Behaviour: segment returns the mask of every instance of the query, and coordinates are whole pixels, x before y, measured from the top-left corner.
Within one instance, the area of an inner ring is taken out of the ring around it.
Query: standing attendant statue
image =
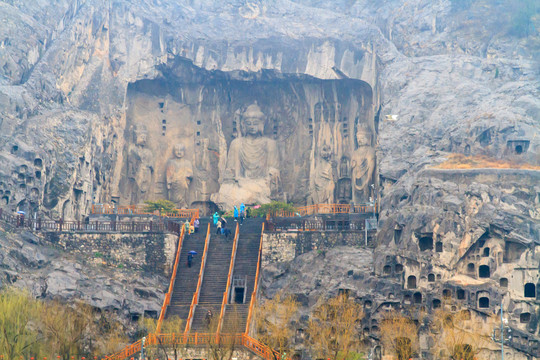
[[[191,161],[185,159],[185,146],[182,144],[176,144],[173,149],[173,157],[167,162],[166,173],[166,184],[168,192],[168,196],[169,200],[175,203],[179,208],[187,208],[189,201],[189,186],[193,178],[193,169]]]

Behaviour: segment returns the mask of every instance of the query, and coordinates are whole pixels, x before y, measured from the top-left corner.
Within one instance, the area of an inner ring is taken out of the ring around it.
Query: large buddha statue
[[[332,203],[334,198],[334,190],[335,186],[334,173],[332,158],[333,153],[331,147],[325,141],[317,151],[318,155],[315,160],[315,164],[310,177],[310,185],[311,191],[310,198],[310,202],[314,204]]]
[[[263,136],[265,117],[258,105],[256,103],[249,106],[241,116],[240,123],[242,136],[235,139],[231,142],[227,160],[227,171],[232,175],[233,179],[246,178],[252,179],[265,178],[271,173],[275,173],[279,166],[279,157],[275,140]]]
[[[264,136],[265,115],[261,110],[257,103],[248,106],[240,116],[240,124],[241,136],[232,141],[228,150],[224,181],[217,196],[214,201],[224,206],[229,206],[238,202],[252,203],[256,202],[263,203],[268,202],[277,196],[281,187],[280,181],[279,158],[276,141]]]
[[[368,127],[359,125],[356,132],[356,150],[353,152],[351,160],[352,170],[353,200],[356,204],[361,203],[365,203],[369,201],[370,193],[370,186],[373,182],[373,177],[376,164],[375,153],[372,143],[372,132]]]
[[[193,169],[191,161],[185,159],[185,146],[182,144],[176,144],[173,148],[173,157],[167,162],[166,173],[166,183],[169,200],[175,203],[179,208],[186,208],[189,203],[188,194],[189,186],[193,178]]]

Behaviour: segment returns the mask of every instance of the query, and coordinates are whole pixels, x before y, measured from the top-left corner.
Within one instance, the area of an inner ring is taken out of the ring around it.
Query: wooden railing
[[[369,204],[355,205],[355,206],[348,204],[318,204],[301,207],[297,207],[294,211],[288,211],[278,210],[267,214],[267,218],[276,217],[289,217],[304,216],[320,214],[348,214],[352,213],[359,214],[374,213],[372,212],[378,213],[378,204]]]
[[[175,212],[161,213],[158,211],[149,212],[146,205],[136,205],[120,206],[116,206],[109,204],[93,204],[92,207],[92,214],[101,215],[153,215],[166,217],[179,218],[188,218],[199,217],[199,209],[175,209]]]
[[[144,345],[145,347],[180,345],[201,346],[211,344],[230,344],[242,346],[250,351],[266,360],[272,360],[281,359],[281,355],[276,351],[246,334],[221,334],[219,337],[214,334],[205,333],[179,334],[157,334],[149,334],[145,339]],[[142,347],[142,340],[139,340],[133,344],[129,345],[121,351],[104,359],[109,360],[123,360],[132,356],[141,351]]]
[[[236,252],[238,240],[239,232],[239,225],[237,222],[236,228],[232,251],[227,281],[226,289],[223,296],[220,313],[218,325],[217,324],[216,336],[219,336],[221,329],[223,321],[225,309],[225,305],[229,302],[228,301],[230,290],[232,279],[233,270],[236,256]]]
[[[260,243],[258,255],[258,260],[255,279],[254,284],[254,288],[251,297],[248,314],[246,323],[245,334],[249,335],[251,321],[252,319],[254,308],[256,302],[256,298],[258,287],[259,276],[261,267],[262,257],[262,252],[263,238],[265,226],[263,222],[261,232]]]
[[[170,303],[171,298],[174,287],[178,266],[180,260],[180,256],[184,237],[184,229],[182,226],[181,234],[180,232],[175,260],[175,262],[172,271],[168,292],[166,293],[156,328],[156,332],[160,332],[161,328],[168,306]]]
[[[188,317],[186,322],[185,333],[186,334],[189,332],[192,324],[195,307],[198,303],[200,295],[200,290],[203,279],[205,266],[207,257],[207,254],[210,236],[210,223],[208,226],[203,254],[201,264],[196,290],[193,296]]]

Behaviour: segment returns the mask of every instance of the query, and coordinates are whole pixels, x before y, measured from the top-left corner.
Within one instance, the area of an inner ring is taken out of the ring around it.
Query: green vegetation
[[[178,212],[174,203],[168,200],[163,199],[159,199],[155,201],[145,201],[146,206],[145,209],[146,212],[151,212],[158,211],[160,215],[163,214],[168,213],[172,213],[174,214]]]
[[[95,258],[102,258],[105,256],[100,252],[95,252],[94,255]]]
[[[261,205],[258,209],[252,209],[251,214],[254,217],[263,217],[270,213],[277,211],[296,212],[296,208],[291,204],[284,202],[273,201],[273,202]]]

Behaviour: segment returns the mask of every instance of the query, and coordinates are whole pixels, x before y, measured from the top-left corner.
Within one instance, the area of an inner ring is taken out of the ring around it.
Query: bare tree
[[[358,352],[360,349],[360,334],[358,326],[364,315],[361,305],[356,302],[346,294],[329,299],[319,299],[319,305],[314,311],[309,322],[308,333],[310,338],[310,342],[318,356],[322,358],[329,358],[337,360],[347,360],[352,352]]]
[[[280,360],[290,354],[292,349],[291,340],[296,333],[291,325],[292,319],[296,316],[298,309],[298,304],[293,295],[286,295],[282,292],[278,292],[271,300],[267,300],[258,305],[255,310],[256,330],[258,340],[274,349],[277,353],[274,354],[275,360]]]
[[[435,345],[433,349],[434,355],[442,359],[450,359],[473,360],[483,347],[485,347],[489,341],[489,334],[484,331],[481,320],[472,318],[469,310],[449,311],[447,305],[437,310],[434,315],[431,329],[434,334]]]
[[[224,320],[223,328],[220,334],[216,334],[217,332],[219,321],[219,316],[212,316],[207,319],[208,333],[212,335],[207,344],[207,350],[208,358],[214,360],[231,360],[236,350],[241,343],[241,339],[236,335],[243,332],[241,319],[236,305],[228,305],[226,312],[230,312],[229,313]]]
[[[160,334],[157,334],[157,341],[158,351],[160,351],[164,354],[165,358],[169,359],[168,350],[172,351],[172,355],[175,360],[179,359],[185,348],[182,339],[185,325],[183,320],[177,316],[173,316],[164,320],[161,327],[161,333],[164,336],[159,336]],[[158,320],[151,318],[142,318],[142,325],[146,330],[148,335],[156,332]]]
[[[418,328],[412,319],[394,311],[385,314],[380,327],[381,341],[386,349],[394,353],[398,360],[407,360],[411,358],[417,349],[418,345]]]

